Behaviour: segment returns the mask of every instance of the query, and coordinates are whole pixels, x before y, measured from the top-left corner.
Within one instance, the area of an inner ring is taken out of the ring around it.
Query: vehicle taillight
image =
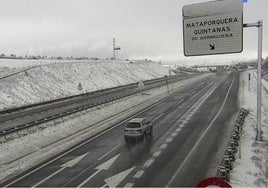
[[[140,130],[136,130],[137,133],[142,133],[142,132],[141,128]]]

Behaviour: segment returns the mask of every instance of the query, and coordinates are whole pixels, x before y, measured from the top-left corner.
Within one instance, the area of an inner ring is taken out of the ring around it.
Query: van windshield
[[[140,127],[140,123],[128,123],[127,128],[139,128]]]

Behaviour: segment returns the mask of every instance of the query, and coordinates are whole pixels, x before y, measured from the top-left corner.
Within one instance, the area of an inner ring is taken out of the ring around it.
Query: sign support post
[[[258,56],[257,79],[257,127],[256,132],[257,130],[256,137],[256,141],[262,141],[262,137],[261,122],[261,87],[262,69],[262,41],[263,25],[263,21],[261,20],[257,21],[259,22],[247,24],[243,24],[243,27],[258,27]]]

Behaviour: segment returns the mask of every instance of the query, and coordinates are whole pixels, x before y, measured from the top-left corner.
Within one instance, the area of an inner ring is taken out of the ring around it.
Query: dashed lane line
[[[133,177],[134,178],[139,178],[144,174],[144,170],[141,170],[137,172]]]
[[[167,138],[166,141],[167,142],[169,143],[170,142],[174,139],[172,138]]]
[[[229,95],[231,89],[234,82],[234,77],[232,81],[232,82],[228,90],[224,100],[219,110],[216,115],[207,127],[206,130],[202,133],[201,137],[197,140],[195,144],[191,150],[188,154],[183,161],[180,166],[173,175],[167,184],[166,187],[170,187],[171,185],[171,184],[179,173],[184,165],[186,164],[186,162],[189,158],[199,145],[202,139],[204,138],[208,131],[210,129],[214,122],[218,117],[220,113],[221,113],[224,106],[226,102]]]
[[[149,159],[145,162],[144,167],[148,168],[154,161],[154,159]]]
[[[171,134],[171,137],[173,137],[177,136],[177,132],[175,132]]]
[[[110,150],[102,156],[96,160],[101,160],[113,151],[121,145],[122,144],[119,144],[117,145]]]
[[[161,114],[157,116],[157,117],[152,120],[152,124],[154,122],[162,116],[165,114],[163,113],[161,113]]]
[[[128,188],[129,188],[133,187],[134,183],[128,183],[123,187]]]
[[[153,153],[153,155],[154,157],[158,157],[162,152],[161,151],[157,151]]]

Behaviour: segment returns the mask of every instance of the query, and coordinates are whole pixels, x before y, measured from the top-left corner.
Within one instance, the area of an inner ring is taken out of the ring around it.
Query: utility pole
[[[118,56],[118,51],[122,49],[121,48],[120,46],[116,46],[115,43],[115,38],[113,38],[113,60],[118,59],[119,59]],[[117,51],[117,59],[116,56],[115,51]]]
[[[115,60],[115,38],[113,38],[113,60]]]
[[[258,54],[257,77],[257,128],[256,141],[262,141],[262,137],[261,122],[261,87],[262,61],[262,38],[263,26],[263,22],[262,20],[258,20],[258,22],[254,23],[243,24],[243,27],[257,27],[258,29]]]

